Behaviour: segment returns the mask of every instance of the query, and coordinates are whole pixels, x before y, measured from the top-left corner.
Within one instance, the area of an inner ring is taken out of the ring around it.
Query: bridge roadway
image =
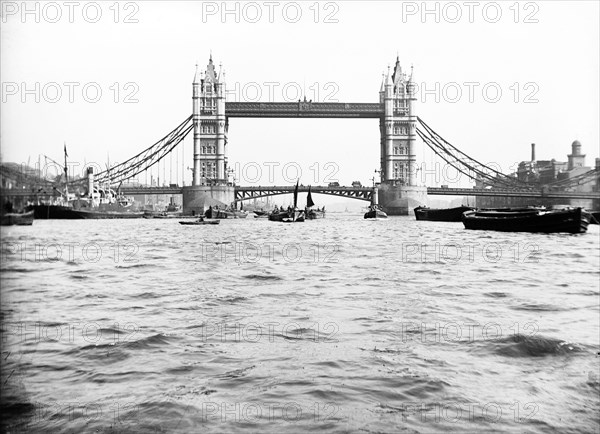
[[[593,199],[600,200],[600,192],[539,191],[525,191],[513,190],[466,188],[450,188],[428,187],[427,191],[428,195],[465,196],[510,197],[535,198],[564,199]],[[236,201],[238,201],[276,195],[293,193],[295,186],[235,186]],[[373,187],[347,187],[311,186],[311,193],[338,196],[367,201],[371,200]],[[182,187],[143,187],[121,187],[121,192],[126,195],[140,195],[144,194],[151,195],[163,194],[167,195],[182,194]],[[31,189],[0,189],[0,197],[24,197],[39,198],[57,196],[58,194],[48,189],[44,192],[37,192]],[[308,186],[299,186],[299,192],[308,192]]]

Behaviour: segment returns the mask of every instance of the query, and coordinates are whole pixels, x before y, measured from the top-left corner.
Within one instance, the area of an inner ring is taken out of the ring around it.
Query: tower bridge
[[[230,118],[328,118],[379,119],[380,140],[378,145],[380,152],[379,171],[382,181],[375,187],[352,187],[312,186],[311,192],[369,201],[377,200],[389,215],[407,214],[412,207],[428,204],[428,195],[439,195],[550,199],[575,199],[600,201],[600,166],[598,162],[595,169],[544,186],[504,174],[479,162],[448,142],[416,115],[412,66],[409,74],[403,72],[399,59],[382,79],[377,102],[370,103],[318,102],[303,100],[296,102],[225,102],[226,80],[223,68],[216,69],[211,55],[206,69],[202,72],[197,65],[192,85],[192,115],[158,141],[129,159],[98,174],[93,174],[88,169],[88,179],[70,180],[69,186],[79,187],[93,185],[94,180],[101,184],[119,185],[152,168],[168,155],[193,131],[193,178],[191,186],[151,187],[130,187],[120,189],[124,194],[182,194],[184,212],[200,214],[215,199],[226,204],[267,196],[292,193],[294,186],[236,186],[228,180],[229,166],[227,154]],[[462,174],[488,188],[442,188],[419,186],[416,181],[417,167],[415,145],[418,136],[439,158]],[[56,185],[47,180],[39,180],[24,188],[0,188],[1,196],[40,198],[57,196]],[[589,192],[574,192],[569,190],[585,183],[590,185],[596,182]],[[575,153],[568,158],[575,160],[583,157]],[[308,187],[300,187],[300,191],[307,191]]]
[[[486,197],[513,197],[537,199],[569,199],[596,200],[600,199],[598,192],[548,191],[542,190],[527,190],[523,191],[506,189],[466,188],[453,188],[427,187],[427,194],[431,196],[463,196]],[[235,186],[235,202],[239,202],[271,196],[287,194],[293,194],[295,186]],[[374,187],[348,187],[310,186],[311,193],[322,194],[372,202]],[[159,187],[138,186],[120,188],[121,193],[128,195],[176,195],[183,194],[184,187],[177,186]],[[57,191],[50,187],[42,190],[22,188],[0,189],[0,197],[32,197],[49,198],[61,195]],[[309,186],[298,186],[298,192],[308,192]]]
[[[381,82],[378,101],[373,103],[329,103],[300,100],[296,102],[225,102],[226,80],[222,66],[217,72],[211,55],[205,71],[200,71],[197,66],[193,82],[193,130],[194,152],[193,185],[183,189],[184,212],[202,212],[209,197],[229,204],[237,198],[235,187],[228,185],[227,136],[231,118],[330,118],[379,119],[380,141],[380,163],[381,183],[379,189],[379,201],[389,214],[407,214],[410,207],[427,203],[427,192],[426,187],[416,185],[416,156],[415,149],[417,117],[414,112],[415,99],[412,67],[409,76],[403,71],[398,57],[392,71],[388,67],[388,72]],[[339,195],[347,194],[348,190],[342,190]]]

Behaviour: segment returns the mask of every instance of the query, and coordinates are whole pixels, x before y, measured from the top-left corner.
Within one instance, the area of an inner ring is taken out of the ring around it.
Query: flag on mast
[[[64,151],[65,157],[68,157],[68,155],[66,147],[66,142],[64,142]]]

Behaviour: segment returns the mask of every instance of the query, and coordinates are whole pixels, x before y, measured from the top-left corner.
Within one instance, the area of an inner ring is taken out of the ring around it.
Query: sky
[[[121,162],[155,143],[191,114],[191,84],[197,62],[204,70],[210,56],[225,69],[229,101],[294,101],[303,96],[314,101],[377,102],[383,73],[399,59],[406,73],[414,66],[413,78],[419,89],[416,113],[444,138],[472,157],[510,172],[518,161],[530,159],[530,143],[536,143],[537,159],[565,160],[575,138],[582,143],[588,167],[599,154],[599,1],[477,2],[376,2],[368,1],[304,2],[168,2],[156,1],[116,2],[2,2],[0,37],[2,95],[0,136],[2,161],[34,164],[41,154],[62,162],[65,142],[72,167]],[[334,180],[345,186],[356,180],[369,186],[379,167],[379,120],[317,119],[230,119],[227,154],[239,185],[289,184],[297,175],[303,184],[323,184]],[[190,134],[178,150],[155,170],[152,176],[179,183],[191,179],[192,139]],[[420,184],[469,186],[468,181],[442,169],[419,177]],[[416,147],[418,163],[430,170],[442,162],[418,139]]]

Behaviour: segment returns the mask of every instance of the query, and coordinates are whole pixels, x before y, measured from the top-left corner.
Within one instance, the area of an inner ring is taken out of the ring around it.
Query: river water
[[[329,214],[326,219],[296,224],[274,223],[259,219],[223,220],[219,226],[180,226],[176,220],[70,221],[35,221],[33,226],[2,228],[2,269],[1,284],[3,429],[12,432],[400,432],[597,432],[600,428],[600,334],[600,226],[591,226],[585,235],[497,233],[465,230],[460,223],[416,222],[413,216],[366,222],[361,215]]]

